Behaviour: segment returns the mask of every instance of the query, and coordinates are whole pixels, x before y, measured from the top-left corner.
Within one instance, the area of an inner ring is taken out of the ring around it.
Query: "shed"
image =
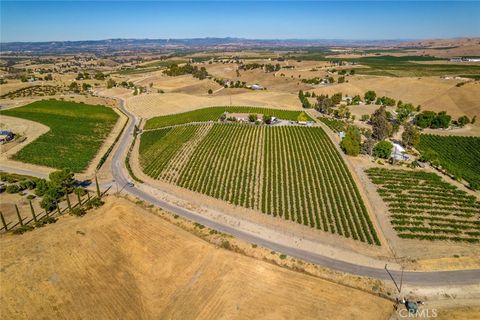
[[[401,161],[408,160],[408,156],[406,154],[406,150],[400,144],[396,143],[392,143],[393,146],[391,156],[393,159]]]

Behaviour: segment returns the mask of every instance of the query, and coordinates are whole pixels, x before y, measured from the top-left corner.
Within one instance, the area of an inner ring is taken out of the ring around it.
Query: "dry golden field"
[[[471,81],[460,87],[456,87],[456,84],[462,81],[442,79],[438,77],[412,78],[377,77],[373,76],[357,76],[348,78],[348,83],[339,84],[323,87],[319,87],[312,90],[317,94],[327,94],[331,95],[337,92],[341,92],[345,95],[353,96],[358,94],[362,96],[367,90],[375,90],[378,96],[387,96],[417,105],[421,105],[423,110],[442,111],[446,111],[453,116],[456,117],[466,114],[470,117],[475,115],[480,116],[480,82],[476,81]],[[351,109],[356,108],[352,105]]]
[[[19,80],[7,80],[9,81],[5,84],[0,85],[0,95],[3,95],[9,92],[35,85],[32,83],[26,82],[22,82]]]
[[[127,107],[138,116],[145,118],[150,118],[154,116],[189,111],[203,107],[214,106],[227,106],[231,104],[235,106],[267,106],[272,108],[276,108],[293,110],[302,108],[297,95],[293,94],[278,92],[264,91],[256,92],[251,90],[241,89],[224,89],[213,95],[200,96],[181,93],[148,94],[132,97],[127,100]]]
[[[48,318],[117,319],[312,319],[324,318],[333,319],[387,319],[393,310],[391,302],[370,294],[281,268],[272,264],[218,248],[206,242],[125,200],[109,199],[103,208],[89,212],[84,218],[63,217],[55,224],[19,236],[5,235],[0,237],[1,247],[0,299],[2,306],[2,317],[6,319]]]

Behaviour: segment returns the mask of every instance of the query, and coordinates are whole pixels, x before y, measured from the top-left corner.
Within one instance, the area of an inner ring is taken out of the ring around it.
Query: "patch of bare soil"
[[[1,250],[0,297],[3,318],[28,319],[34,314],[36,318],[131,319],[251,319],[256,318],[277,319],[281,318],[300,319],[387,319],[392,311],[391,302],[364,292],[346,287],[218,248],[124,200],[117,199],[107,201],[106,205],[82,218],[67,216],[61,218],[56,224],[18,236],[8,235],[0,237]]]

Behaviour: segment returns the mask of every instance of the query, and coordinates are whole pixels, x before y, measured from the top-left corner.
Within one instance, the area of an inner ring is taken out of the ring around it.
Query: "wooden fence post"
[[[58,201],[55,201],[56,205],[56,208],[59,215],[61,215],[62,214],[59,206]]]
[[[81,198],[79,193],[77,193],[78,203],[80,207],[82,205]]]
[[[46,218],[49,218],[49,213],[46,207],[45,210]]]
[[[5,230],[6,231],[8,231],[8,227],[5,220],[2,212],[0,210],[0,217]]]
[[[101,198],[101,194],[99,185],[98,180],[96,175],[95,174],[96,189],[98,198],[100,199]]]
[[[37,222],[37,219],[34,208],[32,204],[31,199],[29,202],[32,215],[34,222]]]
[[[89,190],[86,190],[87,194],[87,200],[90,201],[90,195]]]
[[[21,216],[17,205],[15,203],[15,207],[17,215],[20,225],[21,226],[23,227],[24,226],[22,217]]]

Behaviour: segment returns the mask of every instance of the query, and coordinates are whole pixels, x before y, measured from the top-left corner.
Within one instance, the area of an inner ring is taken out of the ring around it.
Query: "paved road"
[[[356,264],[330,258],[317,253],[307,251],[293,247],[285,246],[259,236],[251,234],[222,223],[217,222],[199,214],[158,199],[151,195],[135,187],[126,187],[124,190],[130,194],[165,210],[224,233],[229,234],[248,242],[257,244],[275,251],[281,252],[290,256],[314,263],[332,269],[356,275],[366,276],[383,280],[391,278],[383,268],[375,268]],[[460,270],[456,271],[414,272],[404,272],[403,277],[403,282],[415,285],[424,286],[477,284],[480,283],[480,270]],[[120,107],[129,117],[129,122],[119,142],[119,146],[113,156],[112,167],[113,177],[120,186],[124,186],[129,180],[128,176],[124,169],[124,161],[127,149],[129,148],[133,134],[134,126],[139,120],[125,108],[124,102],[122,99]],[[392,275],[398,282],[401,276],[401,271],[391,271]]]

